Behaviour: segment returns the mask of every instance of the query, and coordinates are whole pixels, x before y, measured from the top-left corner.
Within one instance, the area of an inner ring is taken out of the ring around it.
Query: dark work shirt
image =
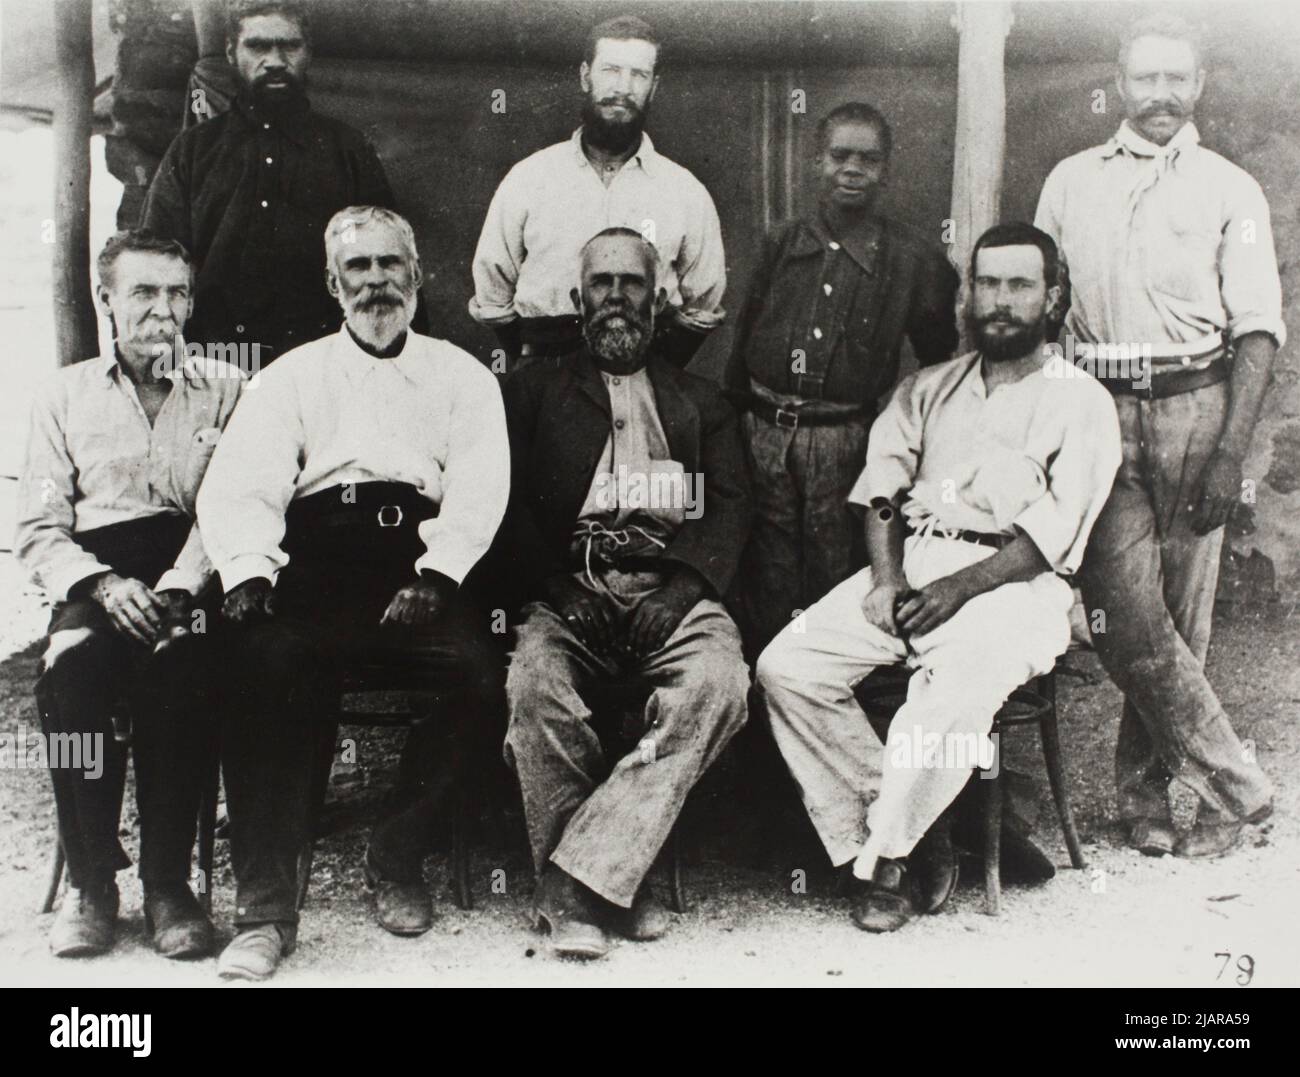
[[[242,94],[228,111],[182,132],[172,143],[155,174],[141,215],[144,228],[183,243],[198,263],[194,312],[185,335],[191,343],[262,344],[261,362],[336,330],[343,320],[338,302],[325,289],[324,229],[335,212],[351,205],[396,206],[378,154],[359,131],[312,110],[304,98],[288,109],[265,113]]]
[[[738,326],[725,381],[733,398],[749,397],[751,378],[775,393],[873,407],[897,380],[902,340],[906,334],[921,366],[949,359],[958,342],[955,308],[958,277],[942,253],[906,227],[884,218],[873,218],[867,241],[843,243],[832,233],[819,209],[777,226],[767,238]]]

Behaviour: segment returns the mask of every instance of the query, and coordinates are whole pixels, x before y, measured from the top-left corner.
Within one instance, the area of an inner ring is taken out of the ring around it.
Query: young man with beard
[[[1120,461],[1119,431],[1110,395],[1086,375],[1066,378],[1045,364],[1044,329],[1053,305],[1063,303],[1054,242],[1031,225],[996,225],[979,239],[972,254],[969,326],[979,350],[914,374],[903,381],[871,430],[864,470],[850,498],[867,509],[866,536],[872,564],[831,591],[775,639],[758,659],[757,674],[775,737],[833,864],[852,864],[852,919],[864,931],[893,931],[913,917],[906,858],[962,789],[980,761],[995,712],[1016,687],[1051,670],[1070,639],[1071,588],[1058,576],[1075,570]],[[882,746],[854,697],[853,688],[877,666],[903,663],[916,671]]]
[[[1040,197],[1036,223],[1056,239],[1073,282],[1075,301],[1065,328],[1076,342],[1144,348],[1149,359],[1139,378],[1130,370],[1104,380],[1116,397],[1125,458],[1079,576],[1100,659],[1125,698],[1116,752],[1118,803],[1132,845],[1147,855],[1218,856],[1239,843],[1245,822],[1259,821],[1271,812],[1273,785],[1239,738],[1203,670],[1209,643],[1224,530],[1243,487],[1243,466],[1278,349],[1286,339],[1268,203],[1256,180],[1201,144],[1192,116],[1206,80],[1199,36],[1179,18],[1160,15],[1136,22],[1123,39],[1116,82],[1127,115],[1113,139],[1064,160],[1050,173]]]
[[[744,592],[739,598],[747,646],[754,655],[796,614],[861,566],[860,523],[846,500],[860,469],[877,403],[895,383],[904,335],[922,367],[950,358],[958,340],[954,302],[959,279],[942,252],[911,230],[881,216],[874,207],[888,174],[892,132],[885,118],[871,105],[850,102],[834,109],[818,123],[816,169],[819,202],[808,214],[778,226],[768,238],[740,319],[725,382],[730,396],[744,412],[743,430],[755,483],[756,522],[744,560]]]
[[[16,550],[19,561],[45,589],[54,605],[35,695],[44,734],[97,744],[97,764],[50,769],[70,886],[51,930],[50,946],[57,957],[104,953],[113,946],[119,897],[114,874],[130,863],[117,837],[127,752],[115,737],[114,719],[130,718],[141,831],[140,866],[146,922],[156,950],[169,958],[201,957],[213,946],[213,927],[188,885],[200,791],[216,755],[215,710],[200,673],[205,667],[207,633],[187,633],[217,615],[211,591],[212,568],[194,522],[195,498],[211,454],[240,396],[241,372],[221,362],[186,358],[179,335],[192,305],[193,273],[189,255],[179,243],[127,231],[111,238],[98,258],[100,304],[113,323],[114,353],[65,368],[37,395],[20,489]]]
[[[313,110],[306,95],[307,71],[311,60],[310,29],[305,5],[287,0],[237,0],[231,11],[226,56],[238,75],[240,90],[230,110],[181,133],[172,143],[154,175],[142,212],[142,225],[153,233],[179,240],[193,253],[199,268],[189,339],[200,344],[243,348],[243,369],[254,371],[290,349],[339,328],[339,306],[325,289],[326,267],[318,239],[331,216],[346,205],[396,206],[384,170],[373,148],[359,131]]]
[[[225,977],[263,979],[295,944],[296,859],[310,835],[312,780],[320,726],[337,713],[340,673],[356,660],[420,668],[445,684],[433,720],[414,724],[403,749],[398,809],[373,830],[363,865],[380,925],[396,935],[417,935],[429,929],[434,915],[421,868],[454,775],[478,766],[504,720],[503,663],[487,621],[460,592],[460,583],[490,545],[505,509],[509,484],[509,446],[495,377],[464,350],[409,330],[422,277],[413,234],[406,220],[383,207],[353,206],[336,213],[325,231],[329,291],[341,305],[346,323],[337,333],[296,349],[277,362],[237,412],[208,472],[198,500],[200,525],[225,589],[224,614],[237,636],[232,665],[240,699],[223,744],[237,900],[237,936],[222,956],[218,970]]]
[[[726,267],[719,220],[710,194],[689,171],[658,153],[644,128],[658,83],[661,46],[653,30],[638,17],[616,17],[593,28],[579,73],[584,99],[581,127],[567,140],[537,152],[514,166],[502,181],[489,207],[473,262],[475,293],[469,304],[470,315],[494,330],[509,357],[565,354],[582,346],[582,328],[568,300],[569,286],[578,274],[579,251],[588,238],[604,227],[625,226],[640,232],[655,246],[660,258],[660,284],[668,295],[668,310],[659,323],[657,348],[666,359],[684,368],[710,331],[722,322]]]
[[[667,296],[657,282],[655,249],[633,230],[613,227],[596,235],[580,251],[580,286],[571,296],[582,317],[586,347],[576,355],[540,360],[516,371],[506,382],[505,394],[515,480],[500,551],[523,575],[525,605],[507,678],[510,721],[504,753],[519,779],[535,866],[539,874],[534,913],[557,955],[594,959],[608,951],[607,927],[634,941],[662,936],[668,917],[644,881],[690,790],[745,719],[749,680],[736,627],[719,601],[731,580],[749,525],[748,487],[735,416],[715,386],[674,367],[654,351],[654,324]],[[612,681],[635,680],[648,692],[641,743],[610,768],[591,723],[590,692]]]

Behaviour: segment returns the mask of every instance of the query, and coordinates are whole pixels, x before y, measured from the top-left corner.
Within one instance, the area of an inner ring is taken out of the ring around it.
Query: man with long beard
[[[401,216],[379,207],[346,207],[332,218],[325,235],[330,290],[342,307],[346,323],[338,333],[296,349],[277,362],[237,411],[198,496],[200,527],[225,589],[224,612],[236,638],[231,664],[238,695],[223,746],[237,896],[237,933],[218,966],[225,977],[263,979],[293,947],[296,930],[296,863],[309,835],[313,765],[320,725],[338,711],[340,672],[356,659],[424,670],[444,685],[433,721],[414,724],[403,749],[398,809],[373,830],[363,865],[381,927],[401,936],[428,931],[434,917],[421,866],[454,776],[482,764],[504,719],[502,656],[491,640],[488,620],[460,592],[461,582],[491,544],[505,508],[509,484],[509,449],[500,394],[494,376],[470,355],[448,343],[409,331],[421,275],[412,229]]]
[[[1218,857],[1238,845],[1247,822],[1260,822],[1272,810],[1273,784],[1239,737],[1205,673],[1224,531],[1243,490],[1243,467],[1279,347],[1285,342],[1281,287],[1266,198],[1258,183],[1242,169],[1202,145],[1193,117],[1206,78],[1199,33],[1177,16],[1158,14],[1137,21],[1124,36],[1116,82],[1127,116],[1109,142],[1068,157],[1051,171],[1040,197],[1036,223],[1057,240],[1077,297],[1065,327],[1071,337],[1090,346],[1141,346],[1149,358],[1139,378],[1130,370],[1104,380],[1116,397],[1125,457],[1079,578],[1098,656],[1125,698],[1116,748],[1117,803],[1131,845],[1148,856]]]
[[[616,228],[599,232],[580,251],[581,285],[571,296],[582,317],[586,346],[580,354],[532,362],[507,379],[505,393],[515,480],[499,551],[522,574],[524,607],[506,683],[511,718],[504,751],[519,779],[535,866],[539,874],[535,913],[557,955],[598,958],[608,949],[607,927],[634,941],[658,938],[667,928],[667,915],[644,881],[691,788],[745,719],[749,680],[736,627],[719,601],[735,570],[749,522],[748,488],[735,415],[713,384],[678,370],[653,351],[654,323],[666,294],[656,285],[655,249],[633,230]],[[629,677],[647,690],[640,744],[610,768],[592,725],[591,690]]]
[[[658,87],[661,46],[652,28],[637,17],[616,17],[593,28],[579,76],[585,98],[581,125],[568,140],[541,150],[515,165],[502,181],[489,207],[473,261],[474,296],[468,304],[471,316],[493,329],[508,357],[560,355],[582,346],[582,328],[568,300],[570,283],[578,276],[579,251],[589,237],[603,228],[621,226],[639,231],[657,250],[669,308],[659,322],[659,353],[678,366],[685,366],[711,330],[725,319],[721,304],[726,284],[726,266],[719,220],[710,194],[690,172],[657,152],[645,128],[650,104]]]
[[[230,110],[182,132],[171,145],[155,173],[142,212],[142,226],[157,235],[177,239],[192,252],[198,267],[194,311],[186,333],[188,341],[244,351],[240,367],[251,373],[287,351],[339,328],[338,305],[325,289],[326,267],[318,237],[333,214],[348,204],[397,208],[382,165],[373,147],[359,131],[311,109],[305,90],[311,58],[310,26],[305,5],[287,0],[239,0],[231,9],[226,55],[238,78],[240,89]],[[414,327],[423,330],[423,310]]]
[[[1031,225],[996,225],[979,239],[972,254],[969,326],[978,350],[905,378],[871,430],[865,468],[850,498],[866,508],[866,540],[872,564],[835,588],[777,636],[758,660],[757,677],[768,706],[773,733],[834,865],[852,864],[852,919],[864,931],[894,931],[914,916],[906,859],[987,756],[987,737],[997,710],[1015,688],[1051,670],[1070,639],[1071,588],[1059,576],[1076,570],[1121,458],[1118,425],[1110,395],[1088,376],[1045,361],[1045,325],[1063,299],[1054,242]],[[916,670],[882,747],[854,697],[853,688],[876,667],[901,663]]]

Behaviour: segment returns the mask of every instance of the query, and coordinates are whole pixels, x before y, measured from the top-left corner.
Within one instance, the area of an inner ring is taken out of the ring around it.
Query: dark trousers
[[[79,742],[82,765],[51,767],[60,835],[71,885],[80,888],[102,885],[131,863],[118,838],[127,749],[114,735],[129,730],[136,767],[137,802],[141,829],[140,875],[146,889],[187,882],[201,789],[215,754],[215,708],[205,680],[207,640],[201,635],[191,636],[158,655],[117,631],[98,604],[86,599],[56,604],[49,626],[48,641],[36,687],[36,702],[47,744]],[[137,578],[152,586],[174,559],[191,525],[188,518],[159,516],[80,533],[77,540],[120,575]]]
[[[373,483],[326,491],[294,502],[287,517],[285,548],[290,557],[275,586],[275,614],[269,621],[231,632],[232,701],[223,735],[223,764],[230,820],[232,865],[237,883],[236,923],[295,922],[297,856],[311,838],[312,790],[321,724],[336,721],[343,676],[351,668],[393,669],[407,681],[413,674],[434,695],[433,720],[416,722],[408,734],[400,762],[396,809],[371,833],[370,856],[385,878],[416,881],[455,778],[486,767],[504,728],[504,653],[489,631],[490,617],[460,595],[428,626],[380,626],[380,618],[398,589],[417,580],[414,563],[424,549],[417,523],[435,513],[434,507],[407,486]]]

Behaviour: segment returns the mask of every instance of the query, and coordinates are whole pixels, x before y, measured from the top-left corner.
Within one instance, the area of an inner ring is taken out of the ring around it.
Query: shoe
[[[155,950],[165,958],[181,960],[207,956],[214,947],[214,929],[213,924],[187,885],[178,885],[158,890],[146,890],[144,901],[144,914],[146,929],[152,937]]]
[[[1171,824],[1151,819],[1138,819],[1130,823],[1129,844],[1146,856],[1158,857],[1173,853],[1178,839],[1175,831]]]
[[[908,859],[908,875],[911,881],[911,899],[916,910],[928,914],[937,913],[944,907],[956,888],[959,877],[958,859],[952,843],[951,830],[948,820],[941,816],[920,840]]]
[[[1229,853],[1239,845],[1243,831],[1243,824],[1236,822],[1225,824],[1198,823],[1194,830],[1179,837],[1174,850],[1175,854],[1184,858],[1215,858]]]
[[[1005,884],[1038,884],[1052,879],[1056,872],[1055,866],[1045,853],[1040,850],[1028,836],[1004,821],[1000,841],[1000,880]]]
[[[296,924],[263,923],[241,929],[220,956],[216,969],[221,979],[259,981],[269,978],[276,970],[281,959],[290,955],[296,946]]]
[[[909,891],[906,862],[899,859],[880,858],[877,863],[870,884],[855,887],[851,908],[851,918],[860,929],[873,933],[885,933],[897,930],[910,921],[915,914]]]
[[[115,882],[111,880],[105,884],[83,888],[69,888],[64,898],[51,929],[50,938],[51,951],[57,957],[86,957],[107,953],[114,945],[116,919],[119,906],[119,893]]]
[[[368,848],[364,860],[364,871],[367,888],[374,893],[376,919],[380,926],[394,935],[405,937],[419,936],[431,929],[434,919],[432,900],[423,881],[407,882],[384,879],[372,859]]]
[[[534,924],[539,931],[549,931],[549,948],[556,956],[584,960],[600,959],[609,952],[609,940],[599,921],[596,899],[584,886],[553,864],[548,864],[539,881],[534,900]]]
[[[629,940],[642,942],[658,940],[667,933],[671,925],[671,916],[669,911],[647,886],[643,886],[637,893],[632,905],[629,909],[617,908],[611,918],[611,924],[620,935]]]

